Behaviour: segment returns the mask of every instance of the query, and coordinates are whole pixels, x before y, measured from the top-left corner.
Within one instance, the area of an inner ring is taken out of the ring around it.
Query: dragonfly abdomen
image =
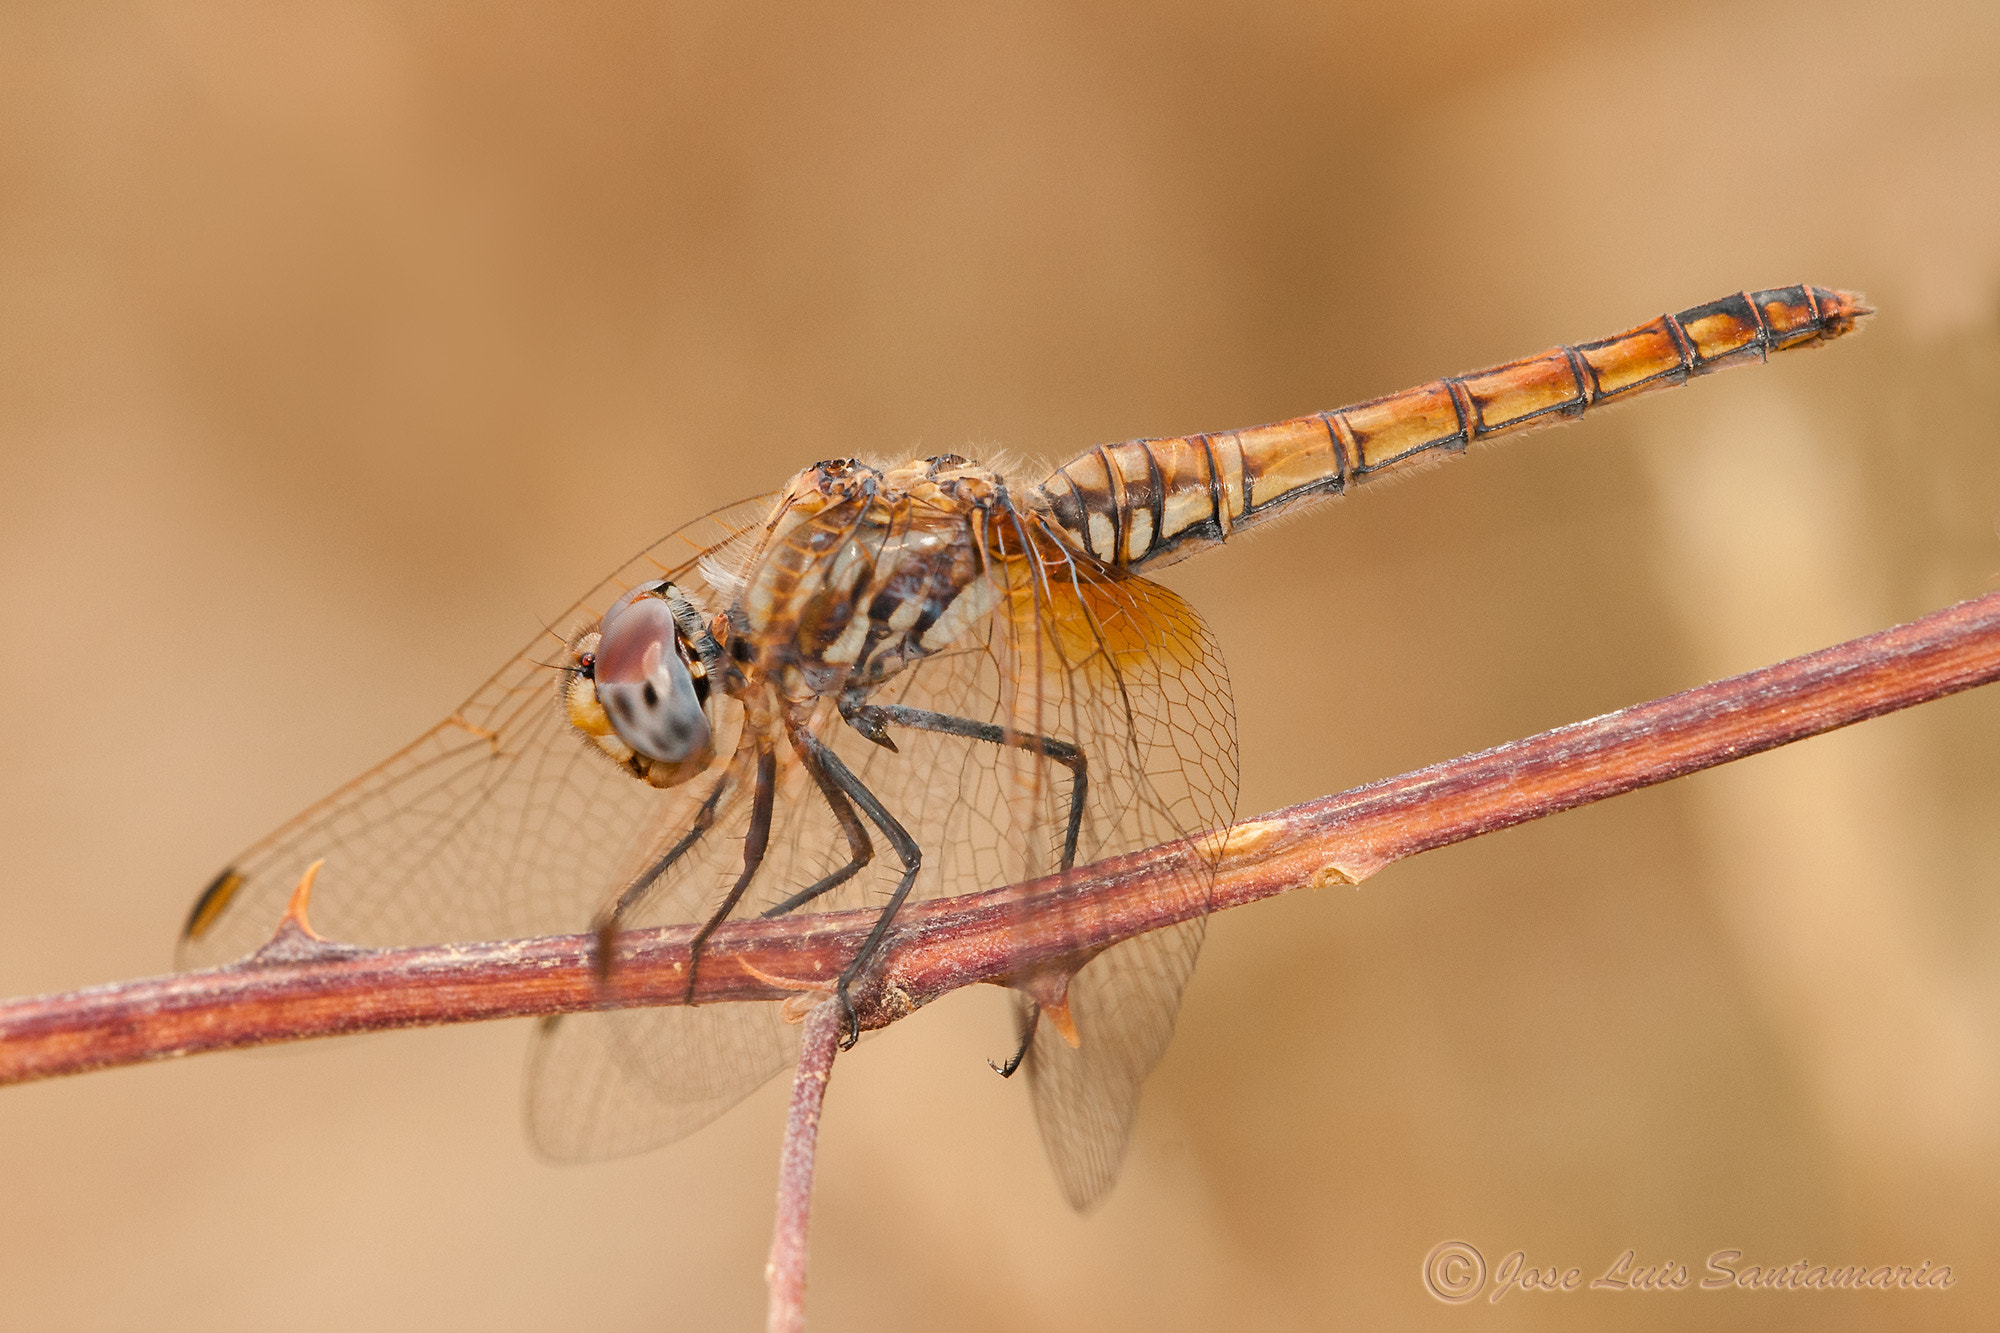
[[[1255,428],[1101,446],[1064,465],[1041,484],[1039,499],[1068,541],[1108,564],[1130,567],[1167,564],[1214,545],[1296,504],[1341,493],[1379,473],[1460,453],[1477,442],[1574,418],[1601,403],[1626,401],[1730,366],[1760,363],[1771,353],[1841,337],[1872,311],[1853,293],[1803,286],[1736,294],[1658,318],[1616,336],[1457,376],[1446,377],[1382,398]]]

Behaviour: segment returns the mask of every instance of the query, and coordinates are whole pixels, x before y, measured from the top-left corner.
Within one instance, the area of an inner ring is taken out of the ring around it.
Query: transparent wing
[[[1233,723],[1219,657],[1195,614],[1168,591],[1072,554],[1030,515],[1011,515],[986,542],[993,607],[949,647],[888,679],[869,700],[1049,742],[1025,748],[920,728],[894,727],[894,753],[859,736],[825,699],[810,726],[924,850],[912,897],[918,899],[1013,883],[1061,868],[1074,823],[1077,865],[1228,822],[1236,795]],[[249,849],[199,902],[179,957],[185,967],[231,960],[265,942],[304,866],[324,856],[313,920],[328,937],[375,945],[509,937],[585,929],[601,906],[684,837],[704,803],[713,802],[715,822],[626,919],[632,927],[708,920],[740,872],[752,801],[740,706],[718,701],[716,768],[682,787],[655,791],[586,748],[554,705],[553,642],[532,644],[435,730]],[[545,1154],[565,1161],[618,1155],[669,1142],[703,1125],[795,1059],[797,1032],[771,1003],[576,1014],[540,1025],[528,1073],[530,1134]],[[1201,933],[1198,922],[1108,950],[1075,981],[1080,1048],[1038,1037],[1028,1065],[1044,1135],[1067,1195],[1081,1206],[1099,1195],[1117,1171],[1140,1082],[1164,1049]],[[711,613],[731,601],[730,577],[764,538],[769,497],[717,512],[653,546],[572,608],[562,629],[588,624],[631,584],[667,576]],[[769,852],[734,915],[762,912],[847,864],[853,854],[838,817],[781,736]],[[884,905],[905,871],[880,829],[872,830],[871,861],[803,911]],[[1088,780],[1078,813],[1073,771],[1049,757],[1065,746],[1084,755]],[[907,536],[928,520],[921,512],[895,531]],[[1185,889],[1206,892],[1198,866]]]
[[[741,546],[756,542],[775,501],[766,496],[714,512],[652,545],[579,601],[557,624],[557,637],[533,641],[444,721],[402,751],[313,806],[240,855],[198,901],[176,953],[179,967],[206,967],[238,958],[268,941],[301,874],[310,862],[325,857],[310,911],[316,928],[330,938],[376,946],[515,937],[586,930],[594,909],[657,830],[686,819],[691,789],[653,790],[586,748],[558,712],[551,661],[560,656],[562,633],[600,617],[611,601],[638,582],[667,576],[699,592],[706,590],[703,554],[726,563]]]
[[[559,1162],[596,1161],[628,1155],[673,1142],[710,1122],[797,1059],[800,1028],[783,1020],[778,1004],[733,1003],[564,1015],[543,1020],[536,1029],[527,1069],[525,1110],[531,1141],[544,1156]]]
[[[1041,708],[1067,718],[1093,761],[1092,781],[1107,789],[1092,796],[1089,851],[1078,864],[1226,826],[1233,818],[1238,783],[1233,708],[1222,656],[1197,614],[1172,592],[1137,576],[1123,576],[1044,542],[1034,563],[1038,585],[1034,612],[1041,663]],[[1036,1024],[1024,1066],[1046,1151],[1066,1199],[1080,1212],[1099,1202],[1115,1180],[1128,1145],[1142,1083],[1163,1056],[1175,1027],[1182,991],[1197,959],[1207,923],[1200,917],[1119,944],[1097,956],[1069,980],[1068,1003],[1078,1042],[1074,1047],[1027,1001],[1023,1017]],[[1215,867],[1210,855],[1192,858],[1161,892],[1190,896],[1205,913]]]
[[[1194,967],[1205,932],[1205,921],[1193,920],[1128,941],[1096,957],[1070,981],[1067,1000],[1082,1043],[1074,1049],[1024,996],[1019,1003],[1023,1020],[1037,1023],[1024,1065],[1046,1151],[1066,1200],[1080,1212],[1098,1204],[1117,1178],[1136,1116],[1141,1085],[1164,1054],[1174,1030],[1182,990]]]
[[[1045,742],[1032,748],[906,725],[892,725],[893,752],[862,738],[824,700],[812,729],[923,849],[913,901],[998,886],[1060,870],[1074,821],[1075,866],[1229,823],[1237,778],[1232,709],[1220,656],[1197,615],[1170,591],[1075,555],[1026,516],[1013,517],[988,540],[995,609],[949,648],[890,677],[868,701]],[[792,1061],[797,1032],[775,1016],[776,1005],[733,1004],[692,1010],[676,1007],[569,1016],[540,1030],[529,1091],[531,1132],[545,1154],[588,1159],[640,1150],[690,1133]],[[1025,1065],[1043,1135],[1067,1198],[1085,1208],[1109,1187],[1124,1153],[1141,1083],[1165,1050],[1204,929],[1198,920],[1125,943],[1095,958],[1073,981],[1071,1007],[1082,1042],[1073,1049],[1044,1020]],[[852,853],[831,808],[783,745],[770,851],[735,915],[763,912],[847,863]],[[739,871],[749,803],[727,802],[725,820],[658,882],[631,926],[707,920]],[[878,830],[870,830],[874,858],[846,883],[798,910],[829,911],[886,904],[905,870]],[[1087,771],[1080,814],[1073,819],[1074,772],[1050,756],[1068,746],[1082,753]],[[1205,896],[1214,867],[1196,862],[1167,891]],[[665,850],[679,831],[661,829],[652,851]]]

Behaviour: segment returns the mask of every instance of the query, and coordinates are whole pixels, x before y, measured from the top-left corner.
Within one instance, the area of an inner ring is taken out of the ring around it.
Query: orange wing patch
[[[1000,552],[996,579],[1004,588],[1002,613],[1009,621],[1017,642],[1028,643],[1037,630],[1053,663],[1100,678],[1121,677],[1137,669],[1181,671],[1200,666],[1207,637],[1197,613],[1175,593],[1144,578],[1117,570],[1077,552],[1037,527],[1031,553]]]

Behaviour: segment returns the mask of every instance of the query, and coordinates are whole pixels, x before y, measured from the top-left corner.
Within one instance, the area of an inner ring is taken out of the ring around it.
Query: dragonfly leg
[[[888,929],[908,895],[921,868],[922,854],[920,846],[874,795],[831,749],[801,732],[804,753],[809,753],[831,784],[853,802],[885,836],[903,864],[904,874],[859,950],[837,980],[835,994],[840,1003],[847,1032],[841,1048],[850,1050],[859,1037],[859,1023],[848,993],[852,983],[875,956]]]
[[[1072,779],[1061,869],[1067,871],[1073,867],[1078,848],[1087,795],[1087,759],[1079,748],[1051,737],[1028,735],[987,723],[943,713],[901,705],[858,704],[843,708],[843,715],[869,738],[885,744],[882,726],[885,722],[1039,753],[1071,770]]]
[[[871,841],[852,803],[828,774],[822,759],[826,747],[807,731],[795,728],[789,735],[795,749],[845,834],[850,851],[850,859],[844,866],[763,912],[761,917],[770,918],[786,914],[845,883],[872,861],[874,853]]]
[[[1014,1054],[1003,1064],[997,1064],[989,1060],[988,1065],[1003,1078],[1009,1078],[1017,1071],[1031,1047],[1039,1015],[1038,1009],[1030,1005],[1026,1007],[1026,1020],[1023,1024],[1020,1042]]]
[[[722,799],[732,784],[733,774],[725,773],[698,809],[688,830],[674,845],[626,888],[613,903],[599,912],[593,926],[596,939],[594,964],[599,981],[608,980],[614,966],[613,943],[625,920],[647,898],[661,876],[697,844],[711,827]]]
[[[772,822],[776,783],[775,751],[761,748],[757,754],[751,820],[745,835],[743,868],[738,878],[718,908],[696,933],[690,944],[689,970],[686,998],[692,1004],[700,955],[704,943],[731,913],[753,878],[767,850]]]
[[[1072,781],[1061,871],[1073,868],[1079,845],[1082,819],[1087,797],[1087,761],[1081,749],[1052,737],[1025,735],[988,723],[904,705],[859,705],[842,711],[864,736],[888,744],[883,728],[888,723],[1002,745],[1041,754],[1071,769]],[[1017,1050],[1003,1063],[987,1062],[1001,1077],[1011,1077],[1018,1069],[1032,1044],[1040,1009],[1031,1006]]]

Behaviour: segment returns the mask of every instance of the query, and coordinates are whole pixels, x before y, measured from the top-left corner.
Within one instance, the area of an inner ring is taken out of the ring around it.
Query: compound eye
[[[711,745],[710,727],[689,671],[674,648],[677,630],[667,603],[657,596],[627,595],[606,615],[592,668],[596,695],[619,738],[635,752],[653,760],[676,765],[706,753]]]

